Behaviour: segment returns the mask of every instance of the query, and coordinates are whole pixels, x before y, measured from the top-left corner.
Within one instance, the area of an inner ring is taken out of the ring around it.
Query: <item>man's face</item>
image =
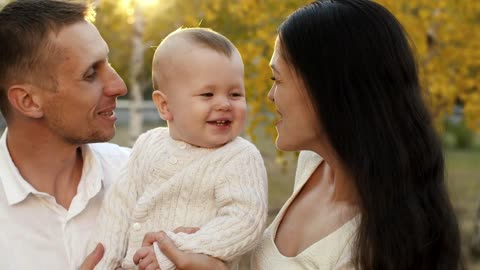
[[[115,135],[115,117],[116,97],[125,95],[127,90],[123,81],[108,62],[108,47],[96,28],[90,23],[83,21],[63,28],[56,36],[52,35],[51,41],[55,47],[57,52],[53,57],[58,59],[51,62],[57,62],[56,67],[51,68],[52,75],[56,80],[56,91],[43,90],[41,95],[44,114],[42,119],[53,134],[69,144],[79,144],[108,141]]]

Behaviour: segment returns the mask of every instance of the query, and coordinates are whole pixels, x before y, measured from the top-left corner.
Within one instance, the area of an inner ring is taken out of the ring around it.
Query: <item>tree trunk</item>
[[[142,84],[139,80],[139,76],[142,70],[144,63],[144,56],[145,46],[143,42],[144,28],[144,19],[139,1],[137,1],[135,5],[134,21],[133,25],[132,42],[132,52],[130,64],[130,73],[129,77],[130,85],[130,101],[129,106],[130,111],[129,134],[129,142],[131,146],[141,133],[143,125],[143,89]]]

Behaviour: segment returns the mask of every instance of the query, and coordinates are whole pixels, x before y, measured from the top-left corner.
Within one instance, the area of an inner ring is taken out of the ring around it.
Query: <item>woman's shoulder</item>
[[[324,159],[318,154],[312,151],[304,151],[300,152],[297,163],[297,167],[295,177],[295,181],[294,188],[296,189],[302,186],[308,179],[313,172]]]

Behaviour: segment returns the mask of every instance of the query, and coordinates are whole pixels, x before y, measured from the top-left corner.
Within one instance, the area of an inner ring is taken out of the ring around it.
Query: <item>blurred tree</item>
[[[419,60],[419,66],[423,82],[429,98],[432,111],[438,128],[442,131],[445,116],[453,113],[455,105],[463,107],[463,113],[464,121],[471,130],[480,131],[480,7],[480,1],[456,0],[411,0],[407,1],[391,0],[378,0],[393,12],[403,24],[416,46]],[[470,252],[472,256],[480,257],[480,204],[474,222],[474,230],[470,240]],[[469,134],[469,131],[463,130],[462,134]],[[462,139],[468,140],[468,136]]]
[[[394,13],[407,30],[415,46],[419,62],[419,68],[426,95],[438,129],[443,130],[444,116],[452,114],[454,106],[462,107],[466,124],[471,130],[480,131],[480,30],[480,1],[458,0],[376,0]],[[146,6],[142,16],[145,23],[143,38],[143,44],[158,44],[165,35],[181,26],[190,27],[199,25],[212,28],[227,36],[237,45],[244,58],[246,70],[246,84],[250,109],[250,125],[247,132],[254,138],[254,130],[260,126],[266,127],[266,131],[274,137],[275,131],[270,124],[273,115],[265,112],[272,111],[272,105],[264,100],[270,86],[268,62],[273,49],[273,43],[276,33],[276,28],[289,13],[310,1],[306,0],[219,0],[137,0]],[[127,59],[131,59],[133,51],[132,42],[134,15],[133,0],[89,0],[97,4],[97,17],[95,23],[111,48],[111,63],[130,86],[131,75],[129,76],[132,65]],[[144,63],[137,77],[140,83],[140,88],[150,90],[151,61],[154,50],[150,48],[144,52]],[[150,91],[141,91],[145,97],[150,98]],[[0,6],[5,5],[10,0],[0,0]]]
[[[396,15],[399,20],[404,26],[415,44],[417,51],[422,81],[427,92],[432,111],[438,128],[442,130],[445,116],[451,114],[455,105],[464,107],[464,116],[467,126],[473,130],[480,131],[480,33],[479,29],[480,19],[480,1],[456,0],[377,0],[384,5]]]
[[[144,11],[147,7],[139,0],[123,0],[122,2],[114,1],[106,1],[94,0],[98,10],[115,10],[114,16],[98,16],[97,27],[104,33],[104,37],[110,46],[112,56],[121,55],[130,60],[121,62],[127,64],[127,66],[117,68],[125,79],[129,89],[130,102],[129,103],[129,144],[133,145],[138,136],[142,133],[143,121],[144,93],[146,88],[150,81],[148,73],[145,73],[145,52],[151,42],[144,40],[145,30],[145,20]],[[126,20],[126,24],[121,28],[114,28],[118,25],[115,19],[117,16]],[[120,35],[120,42],[128,42],[129,47],[119,46],[115,43]],[[113,43],[115,49],[112,50]]]
[[[463,106],[465,120],[470,129],[480,130],[480,92],[479,88],[480,52],[480,31],[477,30],[480,18],[480,2],[463,0],[377,0],[394,13],[406,29],[415,45],[422,80],[437,126],[441,131],[444,117],[452,113],[454,105]],[[266,102],[266,95],[270,87],[270,71],[268,64],[276,34],[276,29],[286,16],[298,7],[311,1],[304,0],[284,0],[280,2],[275,0],[163,0],[150,2],[144,12],[145,27],[143,37],[144,43],[158,44],[168,33],[180,27],[202,26],[211,28],[225,35],[234,42],[242,54],[245,61],[247,97],[249,104],[250,123],[247,132],[255,140],[254,130],[261,126],[274,137],[275,131],[270,123],[273,117],[271,104]],[[97,25],[110,46],[112,63],[130,86],[129,69],[133,66],[125,59],[131,59],[134,9],[126,7],[125,3],[130,1],[101,0],[97,13]],[[142,88],[150,90],[151,62],[154,49],[146,49],[144,56],[145,65],[137,78],[142,82]],[[151,92],[146,90],[144,96],[149,98]]]
[[[132,44],[131,39],[133,31],[132,23],[133,19],[133,10],[128,6],[119,4],[119,1],[115,0],[94,0],[97,4],[96,9],[96,13],[95,24],[110,48],[109,60],[112,65],[122,77],[129,86],[129,60],[132,53]]]
[[[145,25],[143,14],[143,8],[139,1],[131,1],[131,9],[133,9],[133,21],[132,26],[133,30],[131,39],[132,45],[132,50],[130,60],[129,80],[130,84],[130,118],[129,125],[130,123],[129,131],[130,145],[133,145],[137,138],[142,133],[143,119],[143,93],[145,87],[139,77],[142,71],[144,64],[144,53],[147,46],[143,40]]]

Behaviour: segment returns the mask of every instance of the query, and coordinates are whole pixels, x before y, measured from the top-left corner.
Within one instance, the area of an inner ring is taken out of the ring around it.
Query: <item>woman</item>
[[[392,14],[380,5],[368,0],[324,0],[314,2],[294,12],[280,27],[271,63],[274,84],[268,96],[276,105],[280,118],[276,125],[278,133],[276,144],[279,149],[287,151],[309,150],[301,153],[299,158],[294,192],[265,233],[263,240],[252,254],[251,269],[462,269],[458,226],[446,189],[444,177],[444,161],[440,141],[434,130],[428,111],[422,99],[416,64],[404,30]],[[146,243],[163,239],[161,246],[180,264],[179,269],[203,269],[198,264],[205,264],[206,269],[211,269],[220,262],[205,256],[190,256],[176,250],[169,240],[159,234],[146,237]]]

